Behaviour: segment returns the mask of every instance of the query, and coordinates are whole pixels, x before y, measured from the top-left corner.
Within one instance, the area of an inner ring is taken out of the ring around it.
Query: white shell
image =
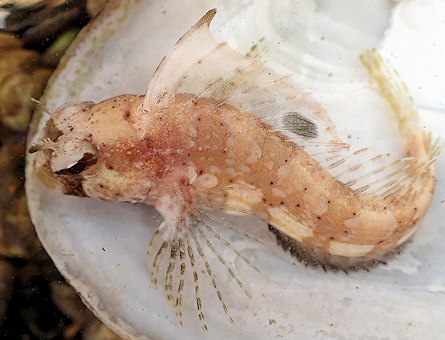
[[[438,180],[435,198],[421,228],[402,254],[369,272],[331,273],[306,268],[277,247],[265,228],[251,232],[265,241],[265,247],[229,231],[223,231],[233,244],[261,270],[262,275],[254,275],[247,282],[247,287],[253,294],[253,300],[238,304],[235,296],[226,300],[236,324],[229,324],[216,299],[208,299],[208,332],[204,332],[191,320],[180,327],[163,291],[150,288],[150,272],[145,262],[148,243],[152,234],[160,222],[160,218],[153,209],[140,205],[106,203],[84,198],[63,196],[43,186],[28,165],[26,186],[31,215],[43,244],[61,272],[77,290],[86,304],[109,326],[126,339],[220,339],[371,338],[438,339],[445,333],[445,267],[443,263],[445,216],[445,156],[440,156],[437,166]],[[45,103],[52,111],[65,104],[101,100],[123,93],[145,93],[148,82],[156,67],[178,38],[210,8],[217,7],[219,11],[212,26],[216,39],[228,41],[231,46],[244,53],[264,36],[263,58],[278,71],[291,72],[298,85],[312,91],[326,107],[345,139],[351,134],[351,143],[368,146],[371,141],[385,150],[393,144],[395,124],[389,120],[384,101],[368,84],[366,73],[356,57],[365,49],[376,46],[381,42],[390,19],[390,2],[383,0],[344,0],[332,2],[310,1],[218,0],[174,1],[147,0],[143,1],[116,1],[82,33],[55,76],[45,94]],[[445,114],[423,110],[422,115],[425,125],[437,132],[445,131]],[[222,254],[239,269],[246,270],[243,262],[229,252]],[[232,217],[240,225],[249,225],[249,221],[241,217]],[[33,140],[41,138],[42,121]]]

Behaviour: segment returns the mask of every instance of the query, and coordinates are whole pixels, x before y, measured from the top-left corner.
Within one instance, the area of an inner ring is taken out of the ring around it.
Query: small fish
[[[361,57],[394,112],[405,153],[403,158],[374,168],[366,174],[358,172],[365,166],[359,157],[371,151],[367,149],[351,151],[341,142],[325,109],[309,94],[291,84],[287,78],[267,68],[260,60],[237,53],[223,43],[217,43],[210,34],[209,25],[216,12],[210,9],[178,42],[157,68],[145,96],[125,94],[96,104],[89,102],[67,106],[52,114],[45,127],[45,137],[28,151],[37,154],[33,161],[35,170],[47,186],[62,189],[64,193],[118,202],[141,202],[153,206],[164,217],[149,246],[154,286],[162,279],[168,299],[176,309],[178,317],[182,318],[181,308],[187,275],[191,274],[197,313],[203,329],[207,329],[199,286],[200,274],[207,276],[225,312],[232,321],[214,270],[206,257],[214,255],[225,271],[250,298],[249,293],[230,264],[214,246],[214,242],[221,242],[254,269],[259,270],[214,229],[217,225],[240,231],[216,215],[214,211],[254,215],[267,222],[281,245],[307,264],[343,270],[374,265],[382,260],[410,238],[427,210],[431,200],[435,182],[434,160],[439,149],[418,125],[418,118],[412,102],[391,68],[372,50]],[[387,155],[371,155],[367,163],[379,164]],[[341,181],[344,175],[349,175],[348,181]]]

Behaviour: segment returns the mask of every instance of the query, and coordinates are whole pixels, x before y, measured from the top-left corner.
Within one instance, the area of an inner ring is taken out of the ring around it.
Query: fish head
[[[80,196],[86,196],[83,192],[81,183],[85,174],[92,171],[92,167],[97,163],[98,155],[98,149],[94,142],[92,134],[79,127],[85,119],[88,112],[94,104],[91,102],[84,102],[79,104],[68,105],[53,113],[51,113],[51,117],[46,121],[43,138],[38,142],[30,146],[28,150],[29,153],[36,153],[34,160],[34,165],[39,176],[46,185],[51,188],[59,187],[66,194],[70,194]]]
[[[141,139],[137,137],[137,130],[134,123],[131,119],[131,114],[139,102],[137,96],[127,96],[113,98],[97,104],[91,102],[69,105],[52,114],[45,127],[43,138],[37,143],[30,146],[28,153],[37,153],[33,160],[36,172],[44,184],[53,189],[57,187],[65,194],[92,197],[110,201],[124,201],[137,202],[143,200],[150,185],[148,178],[149,172],[146,165],[142,167],[142,161],[138,157],[141,146],[135,144]],[[144,163],[150,161],[144,152]]]

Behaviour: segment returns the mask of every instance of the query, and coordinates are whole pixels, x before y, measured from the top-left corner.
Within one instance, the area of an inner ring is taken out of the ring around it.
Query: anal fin
[[[268,226],[271,233],[275,235],[277,243],[280,246],[305,265],[311,267],[321,268],[325,271],[329,270],[336,271],[342,271],[346,273],[355,270],[368,270],[380,264],[386,264],[386,260],[392,256],[392,255],[400,252],[400,246],[390,252],[383,255],[375,255],[352,257],[338,255],[334,255],[324,251],[310,247],[299,241],[293,238],[288,236],[270,224]]]

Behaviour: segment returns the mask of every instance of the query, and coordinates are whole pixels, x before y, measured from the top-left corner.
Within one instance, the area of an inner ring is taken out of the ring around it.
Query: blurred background
[[[75,0],[71,1],[53,0],[19,0],[17,1],[0,1],[0,76],[0,290],[0,337],[11,339],[120,339],[92,315],[57,270],[41,245],[29,218],[24,188],[25,151],[27,130],[35,104],[29,98],[40,98],[48,79],[65,51],[74,39],[81,28],[100,12],[106,1],[102,0]]]

